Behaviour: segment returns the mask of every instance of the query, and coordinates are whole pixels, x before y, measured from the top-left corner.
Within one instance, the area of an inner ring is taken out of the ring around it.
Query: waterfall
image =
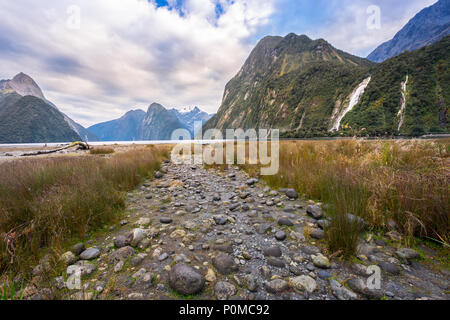
[[[401,101],[401,108],[396,116],[399,117],[398,131],[400,131],[404,121],[404,116],[406,105],[406,88],[408,81],[408,74],[405,81],[401,83],[402,98]]]
[[[348,112],[350,112],[359,102],[366,88],[370,82],[372,77],[368,77],[354,90],[350,96],[349,101],[350,99],[349,104],[337,117],[333,126],[330,130],[331,131],[338,131],[342,120]]]

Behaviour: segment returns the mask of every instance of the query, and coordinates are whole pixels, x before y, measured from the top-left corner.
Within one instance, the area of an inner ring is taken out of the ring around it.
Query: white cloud
[[[402,0],[360,0],[356,1],[344,0],[331,0],[329,4],[335,8],[333,16],[328,22],[318,29],[309,30],[308,33],[315,38],[324,38],[336,47],[347,52],[365,57],[380,44],[393,38],[396,33],[416,14],[425,7],[434,4],[438,0],[410,0],[406,1]],[[367,11],[368,6],[379,6],[381,15],[381,24],[379,29],[371,29],[367,27],[367,21],[371,15]]]
[[[262,2],[255,0],[234,1],[228,0],[190,0],[184,2],[180,12],[175,7],[176,1],[172,1],[170,7],[157,8],[154,3],[143,0],[64,0],[56,2],[52,0],[24,0],[18,1],[0,0],[0,66],[0,78],[10,77],[21,71],[30,75],[40,84],[47,98],[53,102],[64,112],[84,125],[89,125],[118,117],[131,108],[140,107],[145,109],[151,102],[156,101],[168,107],[180,107],[188,105],[197,105],[209,112],[215,112],[219,106],[225,84],[238,70],[252,48],[247,40],[262,26],[268,23],[268,19],[273,12],[273,1]],[[68,15],[67,8],[74,4],[80,7],[81,13],[80,30],[74,30],[67,27]],[[217,1],[221,3],[224,12],[217,18],[216,5]]]

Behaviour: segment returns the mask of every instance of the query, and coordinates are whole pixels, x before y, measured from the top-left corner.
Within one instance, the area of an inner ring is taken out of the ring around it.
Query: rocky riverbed
[[[442,268],[430,268],[429,261],[434,261],[437,252],[423,246],[420,254],[415,250],[402,247],[396,239],[399,235],[393,230],[385,240],[369,234],[360,242],[358,258],[351,262],[341,260],[327,253],[323,240],[323,228],[328,223],[321,204],[301,200],[294,190],[272,190],[236,167],[223,171],[194,166],[178,165],[166,162],[155,177],[127,196],[127,216],[118,225],[110,227],[108,231],[77,245],[59,257],[66,266],[64,271],[51,279],[51,284],[43,287],[41,279],[51,264],[44,258],[33,271],[35,278],[25,287],[24,294],[26,299],[235,299],[255,300],[276,299],[294,300],[311,299],[315,300],[354,299],[448,299],[449,287],[449,271]],[[371,265],[381,268],[379,290],[369,285],[374,284]],[[77,272],[81,273],[81,288],[72,290],[67,289]]]

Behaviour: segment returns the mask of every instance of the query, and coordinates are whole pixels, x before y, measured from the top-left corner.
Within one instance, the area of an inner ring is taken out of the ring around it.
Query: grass
[[[90,149],[90,154],[97,155],[102,155],[111,154],[115,152],[113,148],[96,148],[98,147]]]
[[[110,158],[82,157],[73,158],[59,157],[19,160],[0,164],[0,232],[2,242],[0,246],[0,275],[9,272],[18,272],[29,274],[32,265],[36,265],[42,254],[58,252],[74,238],[83,238],[89,233],[100,229],[106,224],[115,222],[120,218],[119,214],[124,208],[125,191],[131,190],[158,169],[162,160],[168,156],[168,149],[162,146],[150,148],[140,149],[116,154]]]
[[[373,141],[339,140],[340,141],[290,142],[280,143],[280,169],[277,175],[260,177],[273,187],[292,187],[309,198],[316,199],[329,204],[327,212],[335,218],[326,233],[326,238],[332,251],[341,250],[344,255],[349,255],[355,251],[360,227],[357,223],[353,223],[346,218],[346,213],[352,213],[365,219],[372,228],[387,228],[389,220],[393,220],[407,239],[429,237],[448,245],[450,241],[449,232],[449,189],[450,169],[449,162],[450,140],[435,141]]]
[[[416,238],[431,239],[447,248],[450,241],[449,223],[450,205],[449,201],[450,159],[450,140],[427,141],[411,140],[387,141],[367,141],[350,139],[333,141],[285,141],[280,143],[280,168],[277,174],[269,176],[259,176],[261,167],[247,164],[241,166],[248,173],[265,181],[273,188],[293,188],[307,199],[313,199],[328,204],[327,214],[335,218],[325,233],[325,238],[331,251],[338,252],[347,257],[355,253],[361,228],[357,223],[353,223],[346,217],[347,213],[351,213],[364,219],[372,230],[389,230],[388,223],[391,219],[404,236],[405,244],[412,245]],[[220,169],[224,166],[214,166]]]

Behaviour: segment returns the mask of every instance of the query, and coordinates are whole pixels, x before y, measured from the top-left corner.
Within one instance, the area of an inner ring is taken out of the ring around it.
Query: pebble
[[[202,274],[192,267],[185,264],[176,264],[169,272],[169,284],[171,288],[182,294],[186,295],[193,294],[197,293],[202,290],[205,283],[205,279]]]
[[[100,250],[96,248],[88,248],[80,254],[80,259],[85,260],[92,260],[98,258],[100,255]]]

